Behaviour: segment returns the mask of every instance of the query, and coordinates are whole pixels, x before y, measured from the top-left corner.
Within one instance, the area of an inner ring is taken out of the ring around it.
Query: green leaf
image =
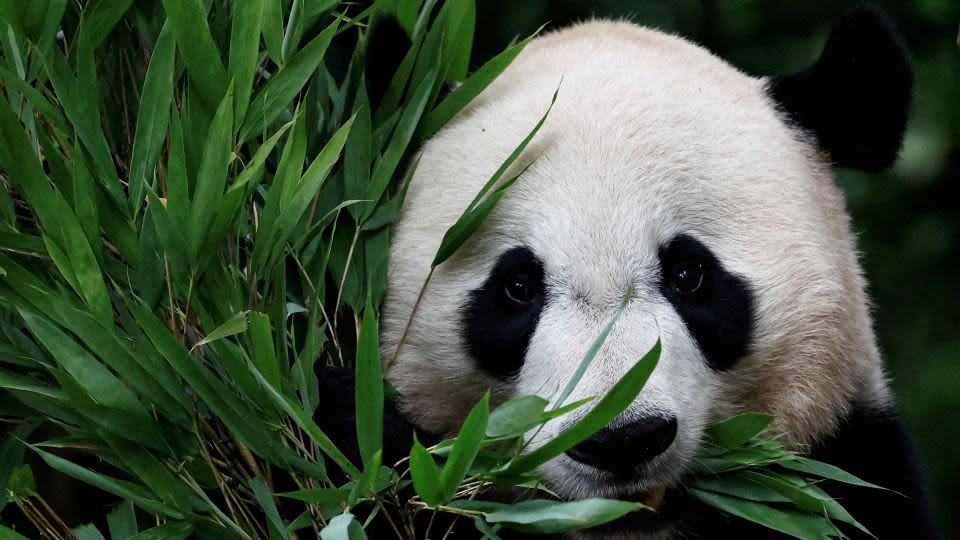
[[[651,350],[626,373],[595,406],[592,410],[585,414],[583,418],[555,438],[527,454],[518,457],[506,467],[502,474],[509,477],[529,471],[568,450],[608,424],[628,406],[639,393],[656,366],[660,355],[660,344],[659,340]]]
[[[35,153],[26,138],[19,122],[5,101],[0,107],[0,164],[19,192],[23,194],[36,214],[44,231],[48,253],[53,240],[56,259],[57,267],[70,285],[88,304],[93,312],[101,321],[108,322],[112,320],[110,302],[99,266],[82,228],[71,208],[60,192],[52,188]]]
[[[833,465],[807,458],[802,458],[794,460],[786,461],[777,464],[788,469],[848,484],[877,489],[888,489],[881,486],[867,482]]]
[[[135,414],[139,414],[146,418],[146,413],[139,402],[129,389],[106,368],[85,350],[48,320],[34,313],[20,309],[19,313],[31,331],[57,361],[93,399],[102,404]]]
[[[194,349],[211,342],[242,333],[246,331],[248,327],[248,318],[249,310],[238,313],[209,333],[201,340],[194,345]]]
[[[276,355],[270,318],[267,314],[252,312],[249,316],[251,341],[253,346],[252,359],[254,364],[267,381],[276,388],[282,388],[282,377],[279,362]]]
[[[497,530],[502,526],[498,524],[492,527],[480,516],[476,516],[474,519],[474,524],[476,529],[484,535],[479,540],[500,540],[500,538],[497,534]]]
[[[193,88],[210,111],[216,110],[224,95],[228,79],[218,50],[208,26],[206,14],[202,3],[195,0],[162,0],[169,22],[172,26],[181,55],[189,73]]]
[[[264,209],[263,227],[258,233],[253,255],[254,264],[262,270],[272,268],[273,264],[285,248],[291,234],[325,181],[334,165],[338,160],[353,122],[352,117],[334,133],[295,186],[284,186],[276,203]],[[274,221],[275,225],[271,228],[267,225]]]
[[[411,476],[414,488],[418,496],[429,505],[434,506],[441,504],[445,498],[440,483],[440,475],[435,462],[428,452],[422,445],[415,436],[409,459]]]
[[[321,540],[366,540],[367,538],[363,528],[352,514],[347,513],[338,515],[329,521],[328,525],[321,530],[320,534]]]
[[[588,349],[578,366],[574,374],[568,382],[564,389],[557,398],[555,408],[560,408],[580,381],[588,368],[606,340],[613,327],[619,319],[626,308],[633,295],[633,287],[631,284],[628,288],[622,299],[620,304],[614,314]]]
[[[271,533],[278,535],[280,539],[286,537],[286,529],[284,525],[269,489],[264,480],[258,477],[255,477],[250,480],[250,486],[256,499],[267,518],[267,522],[271,529]]]
[[[234,85],[234,118],[243,120],[250,100],[254,78],[256,74],[259,52],[261,27],[263,20],[264,0],[246,0],[233,3],[231,32],[228,69],[228,75]]]
[[[289,15],[281,47],[281,61],[286,62],[289,56],[290,51],[296,49],[303,31],[304,18],[303,13],[302,0],[292,0]]]
[[[521,396],[508,401],[491,411],[485,435],[490,438],[508,437],[521,435],[538,422],[549,402],[545,399],[538,396]]]
[[[0,78],[8,88],[8,92],[11,90],[15,90],[27,100],[39,113],[44,115],[51,120],[54,124],[62,129],[66,129],[66,122],[60,110],[52,105],[48,99],[39,91],[35,87],[23,80],[13,72],[0,64]],[[37,65],[43,65],[38,62]]]
[[[339,25],[338,18],[302,49],[264,85],[250,105],[240,131],[238,142],[245,142],[258,133],[266,131],[269,126],[302,90],[323,59],[326,51]],[[263,35],[267,36],[268,32],[265,26]],[[267,2],[268,6],[273,2]]]
[[[444,503],[452,499],[473,463],[480,449],[488,425],[490,392],[487,392],[481,400],[469,413],[454,441],[452,449],[439,477],[441,493]]]
[[[132,0],[101,0],[90,3],[91,7],[85,12],[84,25],[91,48],[97,48],[106,38],[132,4]]]
[[[72,530],[77,540],[105,540],[105,539],[101,532],[92,524],[85,524],[72,529]]]
[[[367,184],[371,181],[371,163],[373,159],[371,113],[365,85],[361,85],[358,89],[354,105],[356,119],[344,149],[344,199],[351,200],[357,200],[363,198],[366,193]],[[364,213],[364,206],[354,206],[349,209],[351,215],[356,219]]]
[[[111,540],[124,540],[137,536],[138,530],[134,505],[129,501],[123,501],[112,511],[107,516],[108,529]]]
[[[381,472],[382,451],[378,449],[368,460],[365,464],[365,468],[362,475],[356,482],[348,495],[347,502],[347,506],[351,507],[355,506],[360,498],[368,494]]]
[[[498,509],[484,516],[488,523],[499,523],[509,528],[526,532],[544,534],[566,532],[596,526],[618,519],[631,512],[646,508],[644,504],[605,499],[592,498],[566,502],[539,499],[519,502]]]
[[[477,194],[473,200],[454,225],[448,229],[441,240],[441,244],[431,266],[435,267],[441,264],[456,252],[462,244],[483,222],[505,191],[520,175],[522,171],[503,184],[500,188],[496,190],[483,202],[484,198],[501,178],[506,171],[522,153],[545,122],[556,100],[559,91],[559,87],[553,94],[550,105],[547,110],[530,132],[506,159]]]
[[[74,479],[82,481],[102,490],[127,500],[149,512],[177,519],[184,519],[183,514],[156,501],[143,496],[135,490],[135,486],[123,481],[109,477],[76,464],[53,454],[41,450],[34,446],[30,446],[47,465]]]
[[[191,532],[193,532],[193,526],[188,522],[184,522],[172,521],[144,531],[128,539],[129,540],[184,540],[189,537]]]
[[[787,503],[791,500],[775,490],[752,481],[735,473],[731,474],[714,475],[706,474],[693,477],[687,486],[694,488],[713,492],[753,501],[771,503]]]
[[[376,162],[367,191],[366,199],[373,201],[378,201],[385,191],[403,157],[408,152],[411,139],[427,105],[436,75],[438,70],[432,69],[411,96],[401,113],[394,132],[381,158]],[[366,221],[374,211],[376,204],[370,203],[361,221]]]
[[[208,133],[205,147],[197,178],[187,230],[187,237],[190,244],[190,258],[195,261],[199,258],[203,240],[220,205],[223,195],[232,154],[233,114],[234,103],[232,85],[227,90],[215,115]]]
[[[282,14],[283,4],[279,2],[266,1],[263,7],[263,16],[262,31],[264,40],[271,59],[279,65],[282,65],[282,43],[284,30]]]
[[[11,471],[7,480],[6,487],[15,500],[37,496],[36,483],[34,474],[30,466],[26,464],[17,467]]]
[[[417,133],[417,139],[424,140],[430,138],[478,95],[509,66],[516,57],[543,29],[547,25],[541,25],[534,33],[518,43],[508,48],[484,64],[444,99],[439,105],[427,114]]]
[[[789,509],[779,509],[764,504],[701,490],[691,487],[688,492],[701,501],[724,512],[761,525],[793,537],[808,540],[820,540],[834,533],[835,529],[820,516]]]
[[[383,419],[384,401],[383,378],[379,348],[378,325],[374,309],[368,296],[357,342],[355,365],[356,435],[361,458],[366,469],[371,468],[373,456],[382,449],[383,439]]]
[[[754,412],[746,412],[716,423],[705,430],[710,443],[727,449],[731,449],[739,446],[762,433],[773,420],[773,416]]]
[[[806,489],[806,484],[795,483],[791,482],[774,472],[768,472],[764,473],[746,470],[738,474],[743,477],[773,490],[785,497],[800,509],[818,515],[828,514],[829,517],[852,525],[868,535],[876,538],[872,533],[850,515],[837,501],[817,491]]]
[[[322,504],[346,502],[350,493],[350,489],[336,488],[316,488],[311,489],[286,492],[277,494],[278,496],[298,500],[315,504]]]
[[[164,25],[150,58],[143,86],[130,163],[129,192],[130,205],[133,215],[137,214],[144,200],[145,192],[165,141],[167,126],[173,94],[174,75],[175,42],[170,25]]]

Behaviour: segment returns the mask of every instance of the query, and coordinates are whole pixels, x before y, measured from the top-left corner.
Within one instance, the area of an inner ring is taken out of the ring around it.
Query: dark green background
[[[957,416],[960,411],[960,256],[960,218],[956,196],[960,164],[960,49],[957,44],[960,4],[957,0],[881,2],[903,34],[915,64],[916,85],[911,121],[899,162],[882,176],[841,170],[838,178],[847,194],[874,303],[876,328],[908,428],[920,448],[939,522],[946,538],[960,538],[960,427]],[[825,0],[789,1],[731,0],[708,2],[689,0],[659,1],[623,0],[479,0],[475,58],[482,60],[499,51],[514,38],[528,35],[548,20],[551,29],[593,16],[623,18],[678,34],[699,43],[753,76],[795,71],[815,60],[831,26],[856,4]]]

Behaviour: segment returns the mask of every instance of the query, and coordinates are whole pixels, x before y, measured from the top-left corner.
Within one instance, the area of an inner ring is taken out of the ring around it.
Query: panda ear
[[[412,44],[411,40],[404,28],[397,18],[391,15],[378,15],[373,19],[367,32],[364,60],[368,94],[371,106],[375,109],[382,99],[392,79]]]
[[[912,72],[907,54],[899,36],[885,15],[875,7],[864,4],[845,16],[831,31],[823,51],[817,62],[802,71],[770,79],[767,88],[770,94],[795,123],[815,137],[821,148],[829,152],[834,163],[839,166],[877,172],[887,168],[895,161],[903,139],[911,96]]]

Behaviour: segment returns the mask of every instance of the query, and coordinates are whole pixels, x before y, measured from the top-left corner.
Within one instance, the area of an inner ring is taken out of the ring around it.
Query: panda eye
[[[670,286],[679,294],[688,295],[697,292],[701,287],[704,281],[705,267],[703,262],[694,260],[681,260],[673,264],[668,274]]]
[[[525,272],[514,272],[507,276],[504,286],[504,290],[508,298],[514,302],[521,304],[527,304],[533,300],[537,292],[537,288],[530,275]]]

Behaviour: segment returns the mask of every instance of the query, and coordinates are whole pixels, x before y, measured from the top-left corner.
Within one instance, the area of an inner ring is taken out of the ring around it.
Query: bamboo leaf
[[[19,309],[20,315],[31,331],[57,361],[93,399],[102,404],[145,417],[146,414],[139,402],[126,386],[99,362],[75,342],[45,318],[26,310]]]
[[[833,465],[807,458],[801,458],[796,460],[783,461],[777,464],[783,467],[791,470],[813,475],[843,483],[877,489],[888,489],[863,480]]]
[[[124,501],[107,515],[108,530],[110,535],[111,540],[123,539],[127,539],[137,536],[138,530],[134,506],[130,501]]]
[[[211,34],[204,9],[201,3],[194,0],[162,0],[169,24],[172,26],[181,55],[189,73],[194,88],[207,108],[211,111],[216,110],[224,95],[228,80],[219,52]]]
[[[478,404],[471,410],[463,424],[454,442],[449,456],[440,474],[439,480],[442,497],[445,502],[453,498],[478,454],[482,444],[488,423],[490,394],[488,391]]]
[[[193,532],[193,527],[189,522],[171,521],[144,531],[126,540],[184,540],[189,537],[191,532]]]
[[[796,538],[807,540],[821,540],[834,532],[833,528],[819,516],[804,513],[794,510],[776,508],[755,502],[722,495],[690,487],[689,492],[695,497],[705,503],[727,513],[758,524]]]
[[[338,27],[339,18],[292,57],[289,62],[274,75],[260,91],[250,105],[239,134],[239,142],[245,142],[258,133],[267,131],[269,126],[302,90],[319,65]],[[265,30],[265,36],[269,33]]]
[[[614,314],[591,345],[581,361],[577,369],[564,389],[558,397],[553,407],[560,408],[572,392],[581,379],[606,340],[613,327],[622,315],[633,295],[633,287],[630,286]]]
[[[98,47],[106,38],[132,4],[132,0],[97,0],[92,2],[85,13],[85,29],[89,43],[92,48]]]
[[[373,466],[372,461],[374,455],[381,451],[383,444],[383,421],[384,399],[383,381],[378,336],[378,324],[370,298],[368,297],[358,338],[355,362],[355,373],[356,435],[361,458],[364,466],[368,471]]]
[[[281,518],[278,510],[274,502],[268,486],[261,478],[255,477],[250,480],[250,486],[256,499],[267,518],[267,523],[271,530],[271,536],[276,535],[280,538],[286,537],[286,529]]]
[[[233,125],[233,91],[231,85],[227,90],[215,115],[207,136],[207,140],[199,170],[187,230],[187,237],[190,244],[190,258],[194,261],[198,260],[205,236],[220,204],[226,183],[229,164],[231,160]]]
[[[171,27],[168,23],[163,28],[153,50],[143,86],[131,157],[129,186],[130,194],[130,205],[133,215],[137,214],[143,202],[145,192],[164,143],[171,104],[173,98],[175,43]]]
[[[427,115],[417,134],[418,140],[424,140],[431,137],[460,111],[465,107],[508,67],[519,54],[543,29],[544,24],[532,34],[520,42],[508,48],[487,62],[461,84]]]
[[[41,450],[35,446],[30,446],[33,451],[37,453],[46,464],[68,476],[86,483],[131,502],[148,512],[169,517],[175,519],[183,519],[185,516],[179,512],[157,501],[151,499],[139,493],[137,487],[121,480],[116,479],[88,469],[58,456]]]
[[[251,338],[253,346],[253,352],[252,359],[254,364],[268,382],[276,388],[282,388],[282,379],[280,366],[275,351],[270,319],[268,315],[261,313],[251,312],[249,318],[251,329]]]
[[[520,396],[504,403],[490,413],[486,434],[487,438],[496,438],[522,435],[528,429],[537,423],[549,403],[547,399],[537,396]]]
[[[409,459],[411,476],[414,488],[418,496],[429,505],[435,506],[444,502],[444,496],[441,485],[439,472],[433,459],[415,436]]]
[[[238,334],[245,332],[248,327],[248,317],[249,311],[243,311],[235,315],[230,319],[219,326],[209,333],[202,339],[194,345],[194,349],[203,345]]]
[[[500,189],[496,190],[483,202],[484,198],[498,182],[506,171],[518,158],[545,122],[556,101],[559,88],[553,94],[550,105],[547,110],[530,132],[506,159],[481,189],[457,221],[447,231],[441,241],[441,245],[430,266],[435,267],[440,265],[456,252],[463,243],[483,222],[492,210],[498,200],[504,195],[506,190],[520,175],[523,171],[508,180]]]
[[[714,424],[707,429],[706,434],[709,438],[709,442],[722,448],[731,449],[739,446],[762,433],[773,420],[773,416],[765,414],[746,412]]]
[[[258,62],[261,28],[264,16],[264,0],[246,0],[233,4],[228,70],[228,75],[234,86],[234,109],[233,118],[238,119],[244,119],[250,99]]]
[[[377,161],[367,192],[366,200],[379,201],[406,152],[418,124],[428,103],[433,85],[437,75],[437,69],[435,68],[426,75],[424,79],[414,92],[406,106],[402,111],[393,134],[381,159]],[[362,220],[366,221],[374,211],[376,204],[370,204]]]
[[[524,501],[501,507],[486,515],[485,519],[488,523],[501,524],[507,527],[525,532],[544,534],[564,532],[588,528],[615,520],[631,512],[646,508],[643,504],[597,498],[564,502],[540,499]]]

